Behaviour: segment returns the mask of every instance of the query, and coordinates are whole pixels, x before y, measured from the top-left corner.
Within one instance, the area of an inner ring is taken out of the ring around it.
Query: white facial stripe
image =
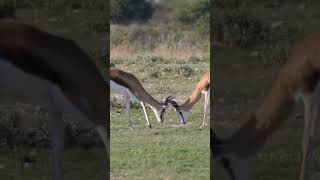
[[[165,108],[162,108],[159,112],[158,110],[159,113],[160,121],[163,121],[165,112]]]
[[[189,118],[190,112],[191,111],[186,111],[180,110],[181,114],[180,115],[181,123],[184,123],[182,122],[187,123]]]

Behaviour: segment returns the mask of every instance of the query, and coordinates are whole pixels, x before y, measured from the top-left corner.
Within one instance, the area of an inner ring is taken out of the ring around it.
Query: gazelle
[[[199,100],[201,97],[203,93],[204,97],[204,112],[202,122],[198,128],[202,128],[208,124],[205,122],[206,118],[207,108],[209,104],[210,96],[210,71],[205,73],[197,84],[195,88],[190,97],[188,97],[186,101],[181,105],[179,106],[175,101],[171,100],[170,102],[175,108],[178,113],[179,111],[181,123],[185,124],[188,121],[191,110],[194,104],[196,104]]]
[[[237,180],[249,180],[251,161],[255,156],[259,148],[264,144],[266,140],[279,126],[286,118],[291,111],[294,104],[298,99],[302,99],[304,106],[304,130],[302,144],[302,160],[300,170],[300,180],[304,180],[309,179],[310,174],[309,169],[313,159],[313,151],[315,147],[316,132],[319,128],[320,98],[320,32],[309,36],[300,42],[291,50],[289,58],[287,62],[281,70],[269,94],[260,107],[242,127],[229,137],[222,140],[218,138],[213,134],[211,138],[211,150],[213,158],[220,159],[230,176],[230,179]]]
[[[28,25],[12,23],[0,23],[0,100],[1,104],[10,104],[16,102],[20,102],[41,105],[47,109],[49,116],[49,129],[51,133],[53,153],[53,180],[63,180],[62,163],[62,158],[64,145],[63,124],[62,113],[70,113],[78,120],[84,120],[96,128],[104,143],[107,155],[107,161],[109,161],[109,141],[108,137],[109,121],[107,117],[107,97],[108,87],[103,77],[89,56],[72,41],[55,36],[42,31]]]
[[[152,127],[148,117],[148,115],[146,111],[145,104],[146,103],[148,104],[154,113],[156,117],[158,122],[163,122],[164,118],[165,111],[168,106],[168,103],[171,102],[172,97],[171,96],[167,97],[165,101],[163,103],[158,101],[151,96],[143,87],[140,82],[134,75],[120,70],[115,68],[110,68],[110,73],[109,71],[110,79],[110,90],[114,92],[122,95],[125,96],[126,100],[126,108],[128,116],[128,126],[132,129],[133,129],[131,121],[130,112],[130,99],[140,103],[143,109],[146,121],[146,125],[151,128]]]

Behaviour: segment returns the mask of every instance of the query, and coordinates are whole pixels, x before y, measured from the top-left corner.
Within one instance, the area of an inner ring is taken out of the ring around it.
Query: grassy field
[[[17,148],[17,150],[8,150],[2,149],[0,152],[0,178],[10,180],[44,180],[51,179],[52,170],[50,157],[52,156],[49,150],[31,148],[27,148]],[[105,157],[105,152],[103,148],[94,148],[89,150],[80,148],[73,148],[64,151],[64,179],[77,180],[79,179],[84,180],[93,179],[91,180],[97,179],[101,180],[107,178],[107,173],[108,172],[104,171],[106,166],[106,162],[103,157]],[[22,161],[23,157],[30,157],[35,161],[29,166]]]
[[[105,30],[102,31],[98,29],[103,27],[103,19],[101,19],[101,12],[97,11],[78,9],[69,9],[65,7],[54,10],[50,9],[32,8],[21,8],[16,10],[16,21],[33,25],[51,33],[57,35],[75,40],[86,52],[92,56],[102,70],[99,58],[107,52],[106,45],[109,40],[107,39]],[[17,147],[13,149],[5,148],[0,148],[0,179],[15,180],[44,180],[51,179],[51,174],[52,170],[51,165],[51,154],[50,149],[40,148]],[[106,170],[106,155],[103,147],[99,148],[86,149],[78,147],[73,147],[73,148],[65,150],[64,157],[64,169],[65,179],[75,180],[102,179],[106,179],[107,174]],[[26,167],[22,159],[25,156],[30,157],[34,161],[30,167]],[[7,114],[1,110],[1,121],[12,117],[3,115]],[[46,122],[47,117],[44,116],[39,118]]]
[[[184,126],[180,126],[180,121],[178,116],[173,109],[167,110],[165,117],[165,122],[161,124],[157,122],[153,113],[149,108],[148,112],[153,128],[151,129],[144,127],[145,121],[143,111],[138,105],[131,109],[133,127],[135,128],[132,132],[127,126],[127,115],[125,109],[115,106],[111,106],[111,179],[209,179],[210,168],[209,165],[209,127],[202,130],[197,129],[201,122],[203,109],[203,98],[194,107],[188,123]],[[141,59],[123,61],[119,60],[110,61],[118,68],[132,73],[138,77],[147,91],[158,100],[165,100],[163,99],[172,94],[179,103],[190,95],[201,75],[209,69],[209,59],[207,58],[194,61],[190,60],[167,60],[163,59],[155,60],[139,58]]]

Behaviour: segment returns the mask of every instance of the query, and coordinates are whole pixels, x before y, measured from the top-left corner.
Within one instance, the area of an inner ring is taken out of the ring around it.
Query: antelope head
[[[173,98],[173,96],[168,96],[162,104],[162,106],[160,110],[158,111],[157,116],[158,122],[161,122],[161,124],[164,120],[166,110],[169,106],[169,104]]]
[[[190,112],[188,111],[183,111],[177,103],[177,102],[171,99],[170,102],[170,103],[175,109],[175,110],[178,114],[180,118],[181,124],[185,124],[187,123]]]

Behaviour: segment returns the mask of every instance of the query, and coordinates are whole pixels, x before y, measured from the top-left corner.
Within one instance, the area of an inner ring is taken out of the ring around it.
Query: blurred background
[[[108,26],[108,1],[104,0],[97,0],[93,1],[89,0],[0,0],[0,21],[14,21],[29,24],[58,36],[74,40],[82,49],[89,54],[101,70],[101,73],[105,73],[105,68],[109,51]],[[51,179],[52,170],[50,159],[51,157],[50,142],[47,125],[47,113],[42,107],[16,103],[14,106],[4,106],[0,105],[0,179],[16,180],[25,179],[31,179],[35,180],[46,179]],[[95,131],[87,128],[72,120],[69,115],[65,115],[65,160],[64,158],[65,179],[105,179],[107,173],[105,170],[106,165],[105,158],[105,153],[101,142]]]
[[[215,77],[214,102],[214,114],[211,122],[220,136],[227,136],[242,125],[248,118],[250,114],[255,112],[271,89],[272,84],[280,69],[287,60],[289,52],[296,42],[308,34],[320,31],[320,15],[318,10],[320,7],[320,2],[311,0],[272,0],[268,1],[262,0],[211,0],[211,6],[213,41],[213,64]],[[277,179],[297,179],[300,165],[303,117],[303,106],[297,105],[295,110],[286,122],[269,139],[265,146],[258,155],[254,178],[266,180]],[[319,179],[319,162],[317,158],[314,167],[314,179]],[[221,169],[213,169],[216,179],[225,179]]]

